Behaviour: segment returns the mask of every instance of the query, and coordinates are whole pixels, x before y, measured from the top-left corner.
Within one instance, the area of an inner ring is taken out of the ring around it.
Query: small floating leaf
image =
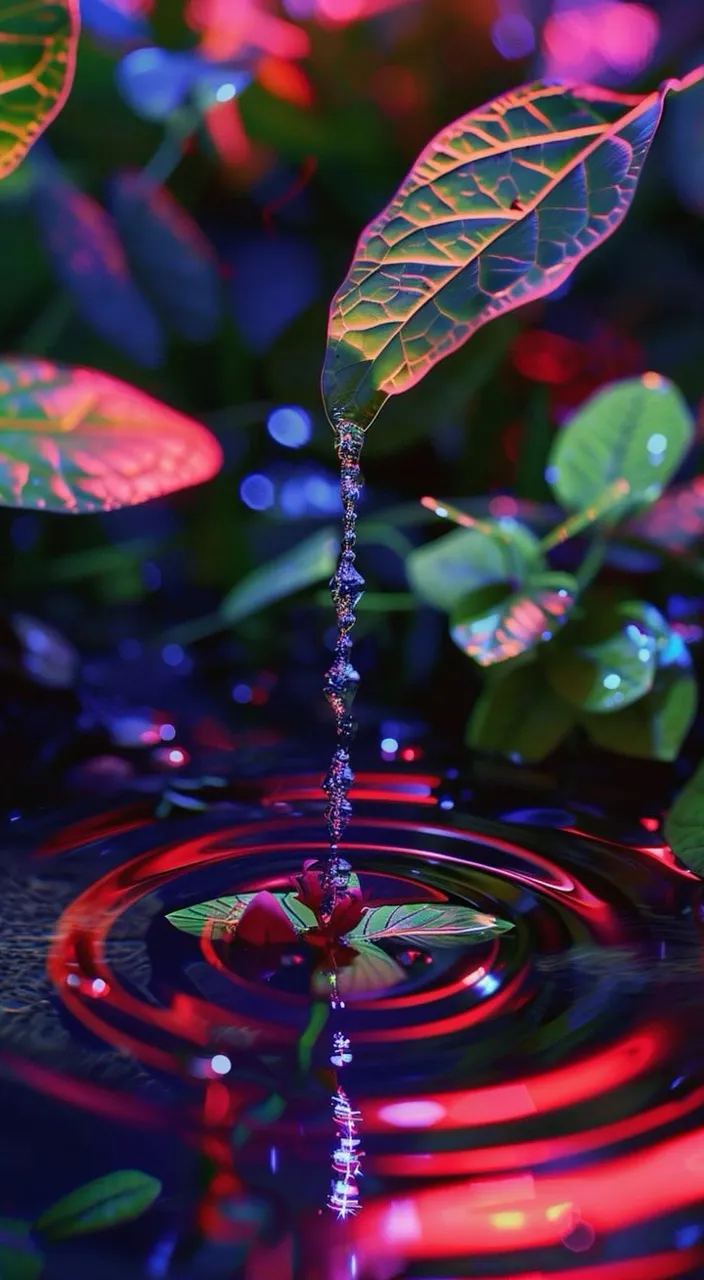
[[[0,14],[0,29],[2,41],[2,68],[0,74],[0,178],[11,172],[21,161],[32,144],[58,113],[66,100],[73,80],[79,31],[78,0],[18,0],[3,5]]]
[[[95,200],[49,170],[40,177],[32,198],[32,208],[42,242],[56,277],[72,299],[83,322],[105,340],[141,366],[152,369],[163,361],[165,346],[160,324],[132,278],[125,253],[111,217]]]
[[[495,753],[527,763],[540,762],[554,750],[574,726],[576,719],[574,710],[555,694],[546,681],[542,670],[534,665],[523,665],[504,672],[499,670],[486,684],[473,709],[467,728],[465,741],[471,748]]]
[[[551,487],[562,504],[570,510],[583,510],[603,503],[603,494],[619,481],[625,481],[628,487],[619,510],[654,500],[677,469],[694,438],[694,425],[692,416],[679,390],[667,379],[656,373],[647,373],[641,377],[612,384],[589,398],[557,435],[550,455],[546,472]]]
[[[702,762],[676,798],[665,820],[664,827],[664,835],[673,851],[688,868],[700,876],[704,876],[704,762]]]
[[[238,925],[250,905],[258,895],[253,892],[210,900],[171,912],[165,917],[174,927],[195,937],[199,937],[211,930],[221,934],[235,934]],[[266,895],[274,899],[278,907],[298,932],[303,932],[316,926],[316,920],[312,911],[301,902],[294,893]]]
[[[50,1240],[61,1239],[108,1229],[141,1216],[161,1194],[163,1184],[157,1179],[138,1170],[123,1170],[96,1179],[61,1199],[41,1216],[35,1225],[35,1230]]]
[[[10,358],[0,363],[0,505],[75,513],[109,510],[138,503],[205,481],[218,472],[223,458],[217,441],[204,427],[125,383],[96,371],[54,364],[43,360]]]
[[[454,643],[483,667],[514,658],[553,636],[556,629],[563,625],[579,594],[578,582],[570,575],[555,573],[544,573],[530,577],[520,591],[511,593],[498,585],[481,589],[465,597],[454,611],[450,631]]]
[[[546,652],[544,668],[553,690],[569,704],[582,710],[603,714],[625,708],[649,692],[653,685],[658,664],[658,651],[670,632],[666,621],[653,606],[636,601],[622,603],[605,611],[593,610],[589,617],[570,628],[570,633]]]
[[[479,528],[457,530],[411,552],[405,563],[410,584],[420,598],[436,608],[449,612],[471,592],[488,585],[523,580],[533,566],[542,566],[538,540],[530,530],[516,522],[483,521]]]
[[[387,209],[362,233],[348,276],[332,301],[323,378],[324,402],[332,424],[345,417],[367,428],[388,396],[412,387],[438,360],[454,351],[478,328],[501,313],[549,293],[565,281],[580,260],[616,229],[628,210],[669,90],[682,86],[669,82],[641,99],[586,85],[578,90],[538,83],[518,88],[458,119],[429,142]]]
[[[407,977],[406,972],[400,964],[380,948],[367,941],[356,940],[353,945],[358,954],[347,964],[337,970],[337,986],[340,996],[349,1001],[363,1000],[399,984]],[[314,974],[312,986],[313,992],[316,996],[329,996],[330,986],[326,972],[319,971]]]
[[[331,576],[335,568],[338,541],[333,530],[327,528],[318,531],[301,543],[246,575],[227,596],[220,607],[220,613],[223,623],[232,624],[239,622],[269,605]]]
[[[214,250],[198,226],[167,189],[155,185],[141,174],[127,172],[119,175],[112,183],[112,211],[132,266],[138,273],[150,298],[163,317],[165,323],[186,339],[195,342],[209,342],[219,328],[222,312],[222,297],[218,263]]]
[[[430,946],[456,946],[483,941],[513,927],[511,923],[469,908],[448,904],[436,904],[419,903],[375,907],[368,909],[359,924],[347,934],[346,941],[356,948],[359,941],[386,940],[421,941]]]
[[[0,1277],[4,1280],[37,1280],[44,1267],[45,1259],[31,1239],[32,1223],[17,1219],[0,1218]]]
[[[593,742],[604,749],[632,757],[665,761],[675,761],[696,716],[698,700],[697,682],[693,675],[674,668],[669,668],[657,672],[652,690],[628,708],[606,716],[602,714],[583,715],[580,721]]]

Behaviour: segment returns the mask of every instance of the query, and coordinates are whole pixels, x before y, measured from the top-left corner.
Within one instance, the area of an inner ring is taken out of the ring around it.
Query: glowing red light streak
[[[432,1094],[433,1100],[443,1108],[442,1117],[433,1125],[433,1129],[451,1129],[489,1125],[545,1113],[599,1096],[635,1079],[656,1063],[669,1042],[663,1027],[655,1023],[634,1035],[627,1037],[619,1043],[580,1061],[518,1082],[444,1094]],[[385,1122],[382,1115],[389,1099],[372,1099],[364,1103],[367,1131],[393,1131],[394,1126]]]

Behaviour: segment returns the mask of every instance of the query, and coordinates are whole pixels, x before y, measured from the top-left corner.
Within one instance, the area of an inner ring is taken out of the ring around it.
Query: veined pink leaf
[[[4,4],[0,13],[0,33],[2,37],[2,65],[0,71],[0,179],[11,172],[22,160],[32,144],[59,112],[68,96],[74,75],[79,29],[78,0],[17,0],[10,4]]]
[[[117,379],[95,371],[54,364],[44,360],[12,358],[0,363],[0,505],[75,513],[109,510],[138,503],[205,481],[218,472],[222,459],[219,443],[203,426]]]
[[[513,927],[509,922],[459,905],[418,903],[375,907],[368,910],[362,920],[347,936],[346,941],[355,948],[362,942],[385,940],[423,941],[432,946],[456,946],[483,941]]]
[[[578,262],[616,229],[628,210],[668,93],[694,83],[702,74],[696,71],[682,81],[669,81],[642,98],[588,86],[573,89],[541,83],[521,87],[458,119],[430,141],[386,210],[362,233],[349,273],[331,304],[322,396],[332,425],[346,418],[366,429],[388,397],[412,387],[439,360],[452,352],[482,325],[503,312],[550,293],[568,277]]]

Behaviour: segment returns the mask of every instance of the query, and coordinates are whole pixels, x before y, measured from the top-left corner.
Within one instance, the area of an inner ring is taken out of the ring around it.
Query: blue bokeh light
[[[282,406],[272,411],[267,420],[267,429],[269,434],[276,442],[285,447],[296,449],[300,448],[308,442],[311,436],[311,418],[305,410],[297,406]]]
[[[251,509],[257,511],[267,510],[274,504],[275,498],[274,485],[268,477],[257,473],[253,473],[244,478],[240,485],[240,496],[243,503]]]

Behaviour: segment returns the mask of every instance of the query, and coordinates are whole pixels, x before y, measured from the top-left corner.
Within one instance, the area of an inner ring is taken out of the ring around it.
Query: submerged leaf
[[[337,987],[339,995],[348,1001],[363,1000],[399,984],[406,978],[406,972],[400,964],[380,948],[367,941],[358,940],[353,944],[358,954],[349,963],[337,969]],[[316,996],[329,996],[330,985],[327,973],[318,970],[313,977],[312,989]]]
[[[627,212],[668,92],[682,86],[671,81],[641,99],[590,86],[575,90],[539,83],[518,88],[464,116],[440,132],[423,151],[389,206],[362,234],[348,275],[331,304],[323,384],[324,403],[332,424],[346,417],[366,429],[388,397],[412,386],[441,358],[451,353],[479,327],[501,313],[554,291],[580,261],[616,228]]]
[[[139,274],[152,301],[162,314],[165,323],[186,339],[195,342],[210,342],[220,326],[222,311],[222,298],[218,262],[214,250],[198,226],[167,189],[155,185],[139,173],[125,172],[114,179],[112,186],[112,211],[130,261]]]
[[[223,458],[215,438],[201,425],[121,381],[95,371],[54,364],[43,360],[11,358],[0,363],[0,505],[75,513],[109,510],[138,503],[205,481],[218,472]]]
[[[532,568],[542,566],[538,540],[530,530],[517,522],[496,522],[489,520],[481,522],[478,528],[456,530],[410,553],[406,565],[409,582],[420,598],[436,608],[449,612],[471,592],[491,584],[523,581]]]
[[[555,694],[546,681],[541,668],[532,665],[515,667],[504,673],[500,671],[485,685],[473,709],[467,728],[465,742],[473,749],[499,753],[505,757],[529,763],[540,762],[554,750],[574,726],[576,719],[574,710]]]
[[[466,907],[450,904],[405,904],[369,908],[359,924],[347,934],[346,941],[356,948],[360,941],[385,940],[421,941],[430,946],[456,946],[483,941],[514,927],[511,923]]]
[[[33,194],[32,205],[40,236],[55,275],[72,299],[83,322],[108,342],[141,366],[152,368],[162,363],[165,349],[164,338],[158,321],[131,277],[125,253],[111,217],[94,199],[51,171],[41,175]]]
[[[627,485],[619,510],[654,500],[679,466],[694,437],[693,418],[679,390],[667,379],[656,373],[646,373],[642,377],[618,382],[601,390],[587,400],[558,434],[550,454],[546,475],[558,499],[570,510],[580,510],[603,504],[605,494],[620,481]]]
[[[0,13],[0,30],[2,38],[2,67],[0,73],[0,178],[4,177],[19,164],[39,135],[53,120],[68,97],[74,74],[79,31],[79,0],[20,0],[20,3],[5,3]]]
[[[515,658],[552,637],[556,629],[563,625],[579,594],[578,583],[571,575],[547,572],[529,578],[519,592],[511,593],[499,586],[482,589],[465,598],[455,610],[449,631],[455,644],[483,667]]]
[[[224,623],[236,623],[277,601],[329,577],[334,573],[338,543],[333,531],[327,528],[318,531],[301,543],[246,575],[230,592],[221,605],[220,614]]]
[[[671,632],[664,618],[653,606],[638,601],[624,602],[602,612],[596,609],[583,621],[575,624],[561,642],[552,646],[546,654],[544,666],[549,681],[555,692],[569,704],[582,710],[604,714],[625,708],[649,692],[654,683],[660,649],[667,641]]]
[[[163,1184],[157,1179],[138,1170],[123,1170],[96,1179],[59,1200],[39,1218],[35,1225],[35,1230],[50,1240],[62,1239],[108,1229],[141,1216],[155,1201],[161,1193]]]

